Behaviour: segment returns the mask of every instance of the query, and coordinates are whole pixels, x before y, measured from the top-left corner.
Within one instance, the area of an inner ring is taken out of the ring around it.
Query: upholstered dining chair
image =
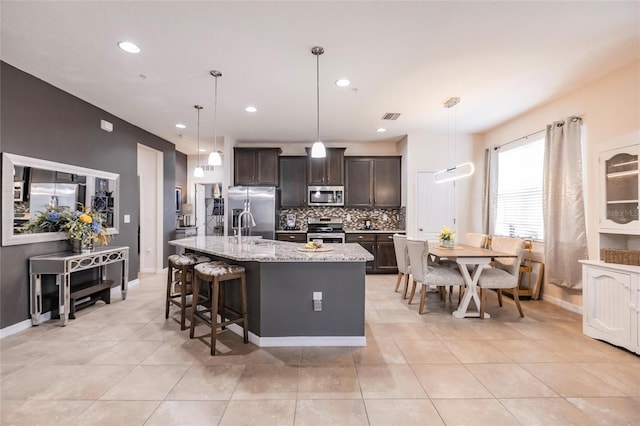
[[[471,246],[480,248],[484,248],[486,244],[487,240],[487,235],[479,233],[466,233],[463,240],[463,244]]]
[[[515,255],[517,257],[503,258],[495,258],[493,268],[485,268],[482,272],[479,278],[478,285],[480,288],[480,317],[484,319],[484,314],[486,306],[486,289],[496,289],[497,291],[499,306],[502,306],[502,294],[501,289],[510,288],[514,288],[513,295],[515,303],[521,317],[525,317],[520,303],[517,289],[518,285],[519,271],[524,251],[524,240],[519,238],[501,237],[493,237],[492,242],[492,249],[498,251]]]
[[[402,295],[402,299],[406,299],[410,272],[410,264],[407,251],[407,238],[405,235],[393,234],[393,240],[398,272],[395,288],[395,292],[398,292],[399,287],[402,280],[404,277],[404,287]]]
[[[413,280],[413,287],[415,291],[416,282],[421,284],[420,297],[419,314],[425,313],[425,303],[427,287],[430,285],[443,286],[461,286],[465,284],[462,275],[455,269],[435,264],[429,262],[429,249],[428,242],[419,240],[407,239],[407,249],[411,266],[411,273]]]

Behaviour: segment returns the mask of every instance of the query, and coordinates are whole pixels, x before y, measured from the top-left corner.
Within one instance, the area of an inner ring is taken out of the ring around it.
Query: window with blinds
[[[520,143],[502,147],[498,151],[498,187],[496,225],[494,233],[498,235],[524,238],[542,241],[544,237],[542,188],[543,184],[544,134],[537,136],[531,137]]]

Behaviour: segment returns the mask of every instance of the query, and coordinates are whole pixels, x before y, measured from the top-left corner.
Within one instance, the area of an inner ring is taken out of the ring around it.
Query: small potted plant
[[[439,235],[439,238],[443,247],[449,248],[453,248],[455,243],[454,238],[455,232],[451,230],[448,226],[444,225]]]

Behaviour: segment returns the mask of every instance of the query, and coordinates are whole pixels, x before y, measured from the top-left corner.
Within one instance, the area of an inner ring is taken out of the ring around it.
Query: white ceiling
[[[229,135],[239,141],[313,142],[316,130],[316,58],[309,51],[315,44],[326,48],[320,59],[320,115],[322,140],[367,141],[401,137],[415,131],[445,132],[452,116],[442,103],[453,95],[463,99],[454,109],[457,133],[479,133],[640,58],[640,15],[638,2],[447,1],[439,2],[362,1],[234,2],[145,1],[109,2],[1,1],[1,56],[2,60],[176,144],[178,151],[196,153],[196,103],[205,106],[201,118],[201,146],[212,147],[214,80],[209,70],[220,70],[218,106],[218,135]],[[126,54],[115,45],[120,40],[135,41],[142,50],[139,55]],[[384,122],[380,119],[385,112],[402,112],[398,121]],[[333,82],[342,76],[351,79],[351,88],[338,88]],[[243,110],[250,103],[259,110],[251,115]],[[189,126],[182,131],[173,127],[178,121]],[[375,133],[377,127],[387,127],[386,134]]]

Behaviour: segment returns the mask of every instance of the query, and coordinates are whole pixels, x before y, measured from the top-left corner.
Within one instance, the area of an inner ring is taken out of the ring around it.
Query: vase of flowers
[[[109,236],[102,224],[102,217],[99,212],[93,211],[78,202],[79,208],[73,211],[56,206],[47,206],[44,211],[38,213],[34,219],[20,228],[20,232],[25,233],[56,232],[66,232],[69,237],[73,252],[80,253],[84,253],[92,251],[95,243],[100,241],[102,245],[107,245],[109,241]]]
[[[99,241],[103,245],[107,245],[109,241],[109,237],[102,225],[102,218],[100,213],[92,210],[79,203],[79,209],[74,211],[69,211],[65,212],[66,222],[63,229],[68,232],[72,247],[73,252],[87,253],[93,251],[94,243]]]
[[[442,246],[446,248],[453,248],[455,244],[455,242],[454,238],[455,232],[445,225],[442,229],[439,235],[439,238]]]

